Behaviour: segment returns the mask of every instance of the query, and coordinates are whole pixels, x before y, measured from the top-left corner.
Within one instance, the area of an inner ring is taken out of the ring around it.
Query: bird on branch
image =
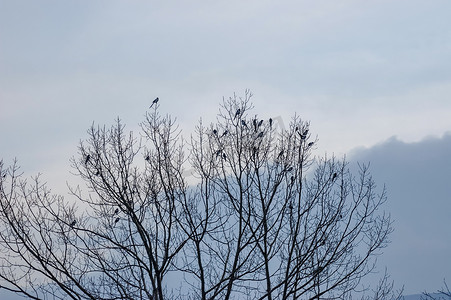
[[[240,115],[241,114],[241,110],[242,109],[238,108],[235,114],[234,119]]]
[[[155,98],[149,108],[152,108],[153,105],[158,103],[159,99],[158,97],[156,98]]]

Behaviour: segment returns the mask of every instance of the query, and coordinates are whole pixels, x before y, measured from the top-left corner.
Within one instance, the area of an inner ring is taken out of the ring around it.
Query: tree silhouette
[[[451,298],[451,291],[448,286],[445,280],[444,281],[444,287],[435,293],[424,292],[422,296],[422,299],[425,300],[450,300]]]
[[[343,299],[368,296],[356,292],[362,288],[361,280],[374,270],[376,257],[387,244],[392,230],[390,216],[380,211],[386,197],[384,189],[377,190],[366,165],[361,165],[358,175],[351,174],[346,161],[335,158],[313,159],[312,152],[317,141],[311,135],[310,124],[295,116],[287,129],[278,127],[272,118],[260,121],[252,130],[242,124],[257,124],[250,115],[252,111],[251,94],[247,91],[244,98],[232,97],[223,101],[216,123],[205,127],[201,122],[189,142],[183,139],[174,119],[169,116],[161,116],[157,109],[146,113],[139,138],[127,132],[119,119],[111,128],[91,126],[86,141],[80,143],[78,156],[71,160],[73,172],[85,182],[85,188],[70,186],[70,200],[52,194],[38,176],[28,183],[16,163],[9,167],[0,162],[1,177],[0,250],[0,287],[35,299]],[[384,275],[370,299],[392,299],[393,285],[388,283],[388,275]]]

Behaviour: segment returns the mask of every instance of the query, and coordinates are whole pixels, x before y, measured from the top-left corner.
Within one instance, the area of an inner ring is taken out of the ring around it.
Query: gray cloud
[[[386,184],[388,195],[388,201],[386,207],[394,219],[395,231],[391,237],[392,243],[381,258],[380,263],[387,266],[395,281],[400,285],[405,284],[406,292],[411,294],[421,292],[425,290],[434,291],[441,287],[444,277],[451,281],[451,217],[451,132],[440,138],[430,137],[415,143],[405,143],[393,137],[382,143],[370,148],[354,150],[350,157],[351,161],[370,162],[373,177],[379,185]]]

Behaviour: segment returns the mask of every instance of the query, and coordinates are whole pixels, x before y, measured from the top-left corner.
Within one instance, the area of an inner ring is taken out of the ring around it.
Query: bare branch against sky
[[[294,110],[313,124],[320,139],[316,145],[316,154],[343,155],[358,147],[356,155],[371,163],[378,182],[385,183],[394,200],[388,204],[396,222],[392,245],[384,257],[394,280],[403,282],[408,293],[438,290],[443,278],[451,278],[450,258],[442,254],[451,252],[451,235],[443,229],[451,227],[451,220],[442,214],[449,210],[451,165],[448,159],[451,104],[451,22],[449,17],[450,1],[389,0],[377,1],[212,1],[208,3],[179,1],[54,1],[0,0],[0,156],[9,163],[17,157],[26,174],[42,173],[42,181],[51,182],[53,191],[67,195],[66,182],[76,180],[70,175],[67,165],[86,129],[94,121],[98,124],[109,124],[118,115],[132,130],[138,130],[138,124],[156,96],[161,99],[160,111],[175,116],[186,139],[194,131],[197,120],[202,117],[205,124],[216,121],[217,104],[223,96],[251,88],[255,95],[256,113],[279,119],[287,125]],[[430,276],[421,275],[425,269]]]

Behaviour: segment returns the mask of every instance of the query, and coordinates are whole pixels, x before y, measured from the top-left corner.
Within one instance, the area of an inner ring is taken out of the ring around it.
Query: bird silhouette
[[[272,127],[273,120],[271,117],[269,120],[270,127]]]
[[[85,164],[87,164],[89,162],[90,158],[90,154],[88,154],[85,159]]]
[[[114,213],[116,216],[119,212],[119,208],[116,208],[115,212]]]
[[[259,127],[263,124],[263,120],[260,120],[258,124],[258,128]]]
[[[225,130],[221,136],[222,137],[228,134],[228,130]]]
[[[240,115],[241,114],[241,110],[242,109],[238,108],[235,114],[234,119]]]
[[[73,220],[70,225],[71,227],[75,226],[77,221],[75,220]]]
[[[257,129],[257,119],[253,119],[253,124],[255,132]]]
[[[264,133],[262,132],[260,132],[257,137],[258,138],[262,138]]]
[[[120,219],[119,217],[115,219],[115,223],[117,223],[121,220]]]
[[[247,124],[246,124],[245,120],[241,120],[241,124],[245,127],[248,128]]]
[[[217,135],[217,130],[215,128],[213,131],[214,135]]]
[[[101,176],[99,175],[101,174],[99,170],[98,169],[95,175],[97,176]]]
[[[290,172],[294,169],[293,168],[291,165],[290,167],[288,167],[286,171],[289,172]]]
[[[150,156],[148,154],[145,158],[146,161],[149,161],[150,160]]]
[[[159,99],[158,97],[156,98],[155,98],[149,108],[152,108],[153,105],[157,103],[158,103]]]
[[[314,142],[309,142],[311,143],[308,143],[309,148],[310,147],[314,145]]]
[[[333,181],[336,179],[337,175],[337,173],[333,173],[332,180]]]
[[[277,158],[279,158],[284,154],[284,150],[281,150],[278,155]]]

